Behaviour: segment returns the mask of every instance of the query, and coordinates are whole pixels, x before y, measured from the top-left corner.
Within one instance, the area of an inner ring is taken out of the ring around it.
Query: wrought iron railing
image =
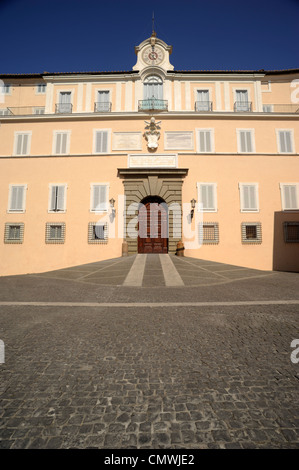
[[[246,101],[242,102],[235,102],[234,105],[234,111],[237,112],[251,112],[252,110],[252,102]]]
[[[156,110],[157,111],[167,111],[168,109],[168,101],[166,100],[162,100],[153,98],[151,99],[143,100],[139,100],[138,103],[138,111]]]
[[[66,114],[72,113],[72,106],[74,106],[70,103],[59,103],[55,104],[55,113]]]
[[[94,105],[94,112],[111,112],[111,102],[95,102]]]
[[[200,112],[209,112],[213,110],[213,103],[210,101],[196,101],[195,104],[195,111]]]

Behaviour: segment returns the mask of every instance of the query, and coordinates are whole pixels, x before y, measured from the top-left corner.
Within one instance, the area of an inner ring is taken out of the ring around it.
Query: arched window
[[[145,100],[154,98],[155,99],[163,100],[163,82],[161,78],[157,76],[151,76],[146,78],[144,82],[144,98]]]

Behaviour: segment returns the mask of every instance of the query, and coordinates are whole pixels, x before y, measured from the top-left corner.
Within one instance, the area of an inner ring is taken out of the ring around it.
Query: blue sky
[[[158,0],[145,1],[135,0],[0,0],[1,48],[0,73],[25,73],[99,71],[131,70],[136,61],[134,47],[152,34],[152,13],[155,12],[155,26],[157,36],[173,46],[171,61],[176,70],[245,70],[299,68],[299,43],[298,39],[299,9],[299,0]]]

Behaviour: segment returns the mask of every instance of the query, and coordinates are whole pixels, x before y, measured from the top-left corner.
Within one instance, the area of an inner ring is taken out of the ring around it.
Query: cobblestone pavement
[[[94,286],[67,279],[61,280],[31,276],[0,278],[0,337],[5,343],[5,363],[0,364],[0,448],[101,448],[105,449],[144,448],[156,449],[239,448],[299,448],[299,365],[291,362],[291,341],[299,336],[299,304],[277,304],[276,299],[298,299],[299,274],[273,273],[266,276],[209,286],[158,289]],[[4,303],[4,301],[48,301],[48,305],[25,305]],[[188,300],[209,300],[210,306],[182,305]],[[250,305],[247,300],[262,299],[269,300],[270,305]],[[171,306],[154,306],[159,301],[173,302]],[[134,301],[149,303],[144,307],[131,306]],[[100,306],[88,307],[86,301],[98,301]],[[55,301],[67,302],[62,306],[50,305]],[[242,300],[244,304],[234,305],[233,300]],[[101,306],[100,302],[110,302],[111,306]],[[123,302],[123,307],[116,306],[116,302]]]

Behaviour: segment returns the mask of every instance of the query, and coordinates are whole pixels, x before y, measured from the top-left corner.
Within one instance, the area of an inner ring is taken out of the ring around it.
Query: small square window
[[[253,223],[249,222],[245,222],[241,224],[242,243],[245,244],[261,244],[262,240],[261,223],[257,222],[253,222]]]
[[[106,244],[108,241],[108,227],[107,223],[90,222],[88,226],[88,243],[93,244]]]
[[[299,243],[299,222],[284,222],[284,241],[287,243]]]
[[[65,223],[46,223],[46,243],[49,244],[63,244],[65,241]]]
[[[19,244],[23,243],[24,233],[24,223],[6,223],[5,226],[4,242],[10,244],[15,244],[13,243]]]
[[[200,223],[199,226],[199,241],[203,244],[218,244],[219,242],[219,224],[216,222],[207,222],[205,223]]]

